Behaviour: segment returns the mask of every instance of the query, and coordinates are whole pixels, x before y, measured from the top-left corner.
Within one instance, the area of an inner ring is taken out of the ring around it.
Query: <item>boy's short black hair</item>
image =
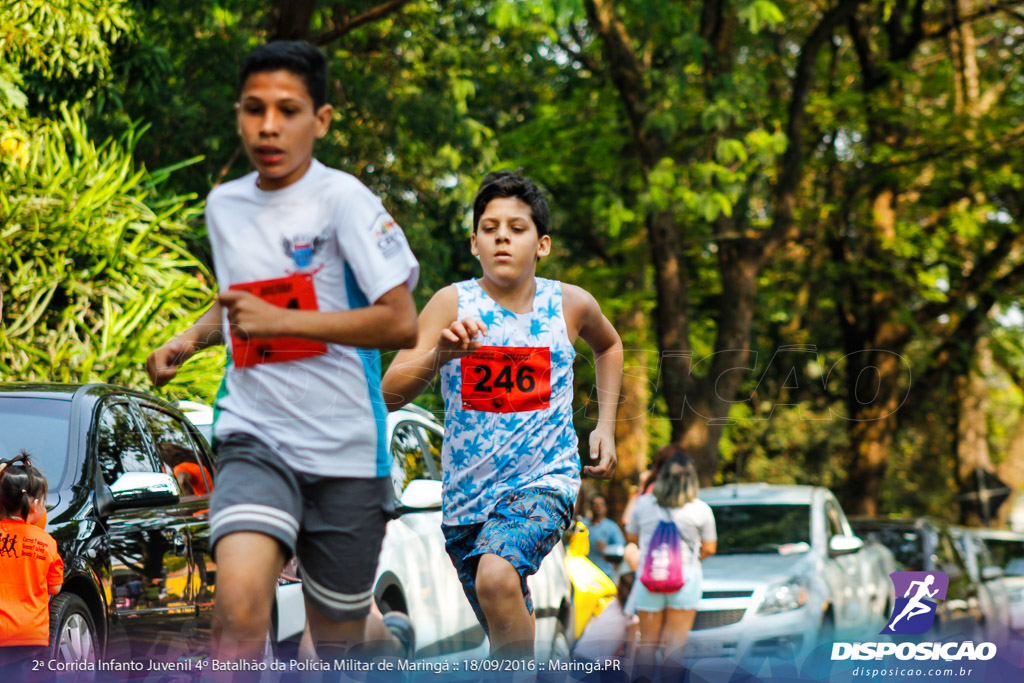
[[[534,182],[515,171],[499,171],[488,173],[484,178],[473,202],[473,232],[476,233],[480,219],[490,201],[497,198],[516,197],[528,205],[539,236],[547,235],[549,231],[550,217],[547,200],[542,192]]]
[[[295,40],[296,41],[274,41],[254,50],[242,62],[239,72],[237,95],[240,96],[249,76],[253,74],[283,69],[295,74],[303,80],[317,110],[326,103],[327,83],[327,66],[326,57],[320,49],[308,42]]]

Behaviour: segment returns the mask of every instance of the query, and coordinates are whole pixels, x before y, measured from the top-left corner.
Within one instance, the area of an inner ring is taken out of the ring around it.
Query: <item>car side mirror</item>
[[[402,515],[411,513],[440,511],[442,500],[442,485],[440,481],[424,479],[414,479],[407,484],[396,506],[396,515]]]
[[[836,534],[829,540],[829,556],[834,557],[855,553],[861,550],[864,546],[863,540],[855,536],[849,536],[842,534]]]
[[[110,492],[113,499],[112,509],[154,507],[175,504],[179,502],[179,490],[176,480],[170,475],[160,472],[125,472],[110,487]]]
[[[1004,572],[1000,566],[985,566],[981,572],[982,581],[991,581],[1003,578]]]

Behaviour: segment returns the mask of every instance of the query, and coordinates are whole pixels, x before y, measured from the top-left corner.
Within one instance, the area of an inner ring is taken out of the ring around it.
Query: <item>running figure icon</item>
[[[935,597],[940,589],[929,591],[929,587],[935,582],[934,574],[929,574],[923,581],[912,581],[903,597],[909,599],[904,608],[887,626],[888,632],[895,632],[895,624],[905,617],[909,620],[916,616],[932,612],[934,608],[934,604],[922,604],[922,599]],[[916,592],[912,597],[911,594],[917,586]]]
[[[889,623],[881,630],[880,635],[900,634],[905,635],[923,634],[933,627],[939,600],[945,600],[949,584],[949,577],[941,571],[898,571],[890,574],[894,589],[895,600]]]

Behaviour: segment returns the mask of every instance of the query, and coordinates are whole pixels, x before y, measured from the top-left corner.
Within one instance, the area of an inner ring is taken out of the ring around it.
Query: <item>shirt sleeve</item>
[[[404,283],[412,291],[418,278],[419,267],[402,230],[367,187],[356,181],[339,208],[340,218],[337,234],[338,246],[354,276],[359,288],[370,304],[390,290]]]
[[[624,535],[622,530],[618,524],[613,521],[609,527],[610,530],[608,542],[609,545],[625,545],[625,540]]]
[[[64,563],[57,550],[55,541],[51,539],[47,549],[51,557],[51,561],[47,576],[47,582],[48,586],[52,586],[61,585],[64,580]]]
[[[703,518],[698,527],[702,541],[717,541],[717,531],[712,508],[705,503],[703,506],[704,510]]]
[[[642,514],[645,503],[641,497],[636,503],[625,528],[626,533],[637,536],[639,535],[639,518]]]

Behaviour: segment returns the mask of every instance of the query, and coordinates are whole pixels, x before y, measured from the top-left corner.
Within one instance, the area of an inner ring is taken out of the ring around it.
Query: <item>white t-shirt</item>
[[[206,217],[218,285],[222,292],[234,287],[248,290],[278,306],[323,311],[342,311],[367,306],[394,287],[405,284],[412,290],[418,277],[418,265],[402,231],[367,187],[350,175],[314,161],[304,177],[277,192],[258,189],[255,172],[213,189],[207,200]],[[225,313],[224,334],[231,355],[217,400],[214,433],[219,440],[236,431],[251,434],[269,443],[294,470],[329,476],[369,478],[389,475],[389,456],[385,439],[386,408],[380,391],[380,362],[379,351],[305,341],[232,340]]]
[[[718,540],[712,508],[706,503],[696,498],[680,508],[663,508],[658,505],[654,494],[646,494],[639,497],[626,527],[627,533],[638,536],[641,564],[646,559],[648,546],[656,528],[661,521],[673,520],[690,554],[690,561],[698,561],[701,542]]]

